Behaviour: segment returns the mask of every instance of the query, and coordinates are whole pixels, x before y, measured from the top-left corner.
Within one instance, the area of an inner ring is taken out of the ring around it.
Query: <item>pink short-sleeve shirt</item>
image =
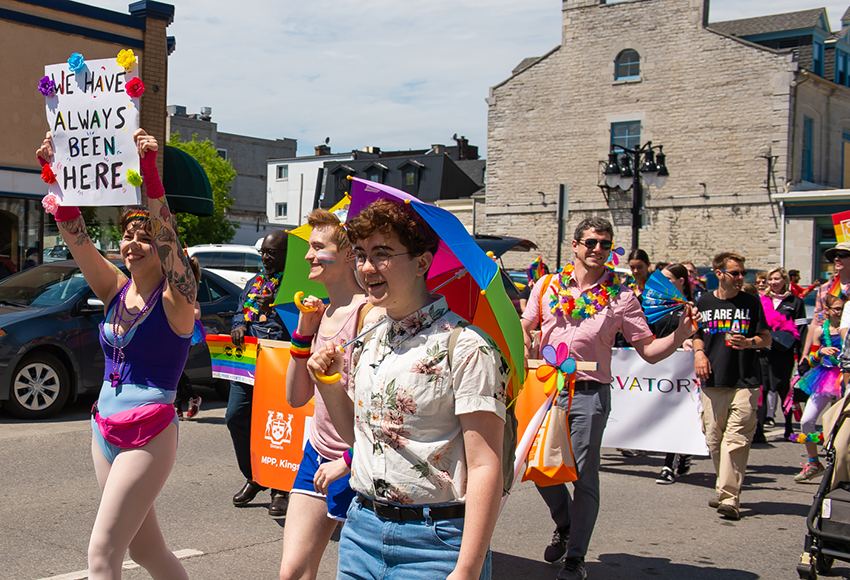
[[[522,319],[534,322],[540,322],[541,291],[543,308],[541,344],[557,346],[561,341],[568,345],[570,356],[579,361],[595,362],[599,365],[596,371],[577,371],[576,380],[590,380],[605,383],[611,383],[611,352],[617,332],[621,332],[628,341],[632,343],[653,336],[642,310],[638,299],[634,292],[623,284],[619,293],[611,299],[603,310],[585,319],[559,316],[551,312],[550,306],[551,296],[558,288],[558,275],[553,275],[547,287],[543,289],[543,278],[532,290]],[[574,296],[578,296],[580,288],[573,279],[570,284]],[[607,271],[594,287],[605,281],[608,275]]]

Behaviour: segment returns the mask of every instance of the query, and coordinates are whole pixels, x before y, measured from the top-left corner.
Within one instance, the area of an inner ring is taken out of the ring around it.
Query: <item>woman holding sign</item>
[[[355,494],[349,485],[350,447],[335,430],[323,400],[306,367],[312,349],[322,349],[328,343],[346,343],[359,333],[362,327],[377,320],[383,309],[373,309],[355,276],[350,243],[338,216],[318,208],[310,214],[307,220],[312,229],[309,240],[309,248],[305,258],[311,265],[309,279],[324,284],[329,295],[329,306],[312,296],[303,301],[304,312],[300,313],[297,330],[292,337],[292,359],[287,371],[286,391],[288,402],[294,407],[300,407],[315,399],[315,411],[310,427],[310,434],[290,497],[290,506],[284,531],[283,554],[280,572],[280,580],[315,579],[323,552],[339,521],[345,521],[345,514]],[[352,345],[345,350],[341,383],[347,386],[351,368]]]
[[[94,465],[102,496],[89,544],[89,579],[120,578],[125,551],[155,579],[179,579],[188,577],[182,565],[165,544],[153,504],[171,472],[177,453],[177,420],[174,404],[177,384],[186,361],[193,329],[197,284],[177,238],[177,228],[164,197],[164,191],[155,162],[158,146],[156,140],[140,129],[134,133],[149,205],[125,208],[118,222],[123,234],[119,251],[130,275],[130,280],[100,254],[88,236],[79,208],[61,205],[54,214],[61,234],[95,295],[105,304],[105,317],[100,326],[100,339],[106,360],[104,382],[92,412]],[[54,154],[49,132],[37,154],[44,165]]]

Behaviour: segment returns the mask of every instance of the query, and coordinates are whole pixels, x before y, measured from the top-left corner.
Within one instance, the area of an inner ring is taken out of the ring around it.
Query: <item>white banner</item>
[[[612,355],[611,411],[602,442],[602,447],[635,449],[708,456],[708,451],[702,431],[700,414],[701,408],[699,387],[694,370],[694,356],[692,352],[676,351],[670,357],[656,364],[648,364],[632,348],[622,349],[614,348]]]
[[[50,165],[56,181],[49,184],[49,191],[61,200],[61,205],[89,206],[140,204],[140,188],[128,183],[128,169],[139,173],[139,159],[132,135],[139,126],[139,97],[129,97],[127,86],[132,81],[129,92],[137,92],[139,63],[135,63],[127,70],[117,62],[115,58],[87,61],[74,73],[68,63],[45,66],[45,75],[54,83],[52,96],[45,94],[47,120],[53,136],[54,160]]]

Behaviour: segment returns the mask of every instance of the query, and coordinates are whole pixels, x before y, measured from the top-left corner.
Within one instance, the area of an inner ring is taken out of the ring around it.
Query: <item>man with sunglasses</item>
[[[771,336],[759,298],[741,291],[746,273],[744,268],[745,258],[734,252],[723,252],[713,257],[712,264],[719,283],[718,289],[701,297],[697,305],[704,322],[694,339],[695,371],[701,383],[702,417],[706,442],[715,466],[717,497],[709,501],[709,506],[714,507],[723,518],[739,520],[740,495],[750,447],[756,430],[760,379],[757,360],[757,350],[771,345]]]
[[[597,362],[597,371],[578,371],[572,405],[567,388],[560,393],[556,404],[569,410],[570,437],[578,478],[574,485],[574,499],[564,484],[538,488],[557,527],[551,543],[544,551],[544,559],[552,563],[567,555],[558,580],[582,580],[587,577],[584,562],[599,509],[599,474],[602,438],[610,410],[611,357],[616,335],[621,332],[642,358],[653,364],[672,354],[693,332],[692,313],[688,310],[673,333],[662,338],[655,338],[650,330],[637,297],[619,276],[605,265],[612,247],[613,229],[609,221],[592,216],[579,223],[571,244],[576,258],[559,273],[534,286],[522,317],[526,351],[531,344],[530,332],[541,326],[541,345],[566,344],[575,360]],[[577,304],[586,304],[579,310]]]
[[[248,282],[240,295],[238,309],[232,320],[231,339],[236,346],[243,345],[245,336],[274,340],[290,341],[290,336],[278,314],[271,306],[277,293],[285,264],[288,236],[283,230],[274,230],[264,238],[260,251],[264,270]],[[233,506],[242,507],[248,505],[264,487],[253,481],[250,454],[250,443],[253,385],[231,381],[225,421],[230,432],[239,468],[246,480],[240,491],[233,496]],[[271,500],[268,510],[273,517],[285,516],[288,505],[288,493],[271,489]]]

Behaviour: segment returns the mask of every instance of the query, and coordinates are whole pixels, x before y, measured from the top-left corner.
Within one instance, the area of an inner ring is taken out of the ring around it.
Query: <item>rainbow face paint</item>
[[[324,264],[335,264],[335,254],[331,252],[324,250],[318,250],[316,253],[317,260]]]

